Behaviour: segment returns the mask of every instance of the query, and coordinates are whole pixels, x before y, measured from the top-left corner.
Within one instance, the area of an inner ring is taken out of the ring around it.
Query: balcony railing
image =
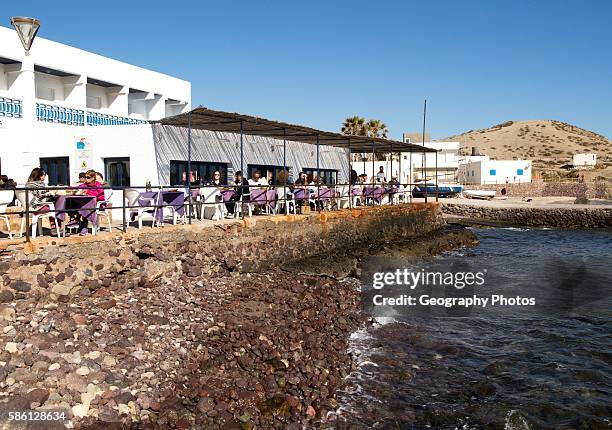
[[[111,125],[143,124],[147,121],[111,115],[96,112],[51,105],[40,103],[36,103],[36,115],[38,120],[41,121],[81,126],[88,125],[88,126]]]
[[[72,125],[83,126],[85,113],[83,110],[76,109],[39,103],[36,103],[36,115],[38,120],[41,121]]]
[[[10,98],[0,97],[0,117],[22,118],[22,104],[21,100],[15,99]]]
[[[120,125],[139,124],[143,124],[147,121],[130,118],[115,116],[101,113],[97,112],[87,111],[87,125],[91,126],[108,125]]]

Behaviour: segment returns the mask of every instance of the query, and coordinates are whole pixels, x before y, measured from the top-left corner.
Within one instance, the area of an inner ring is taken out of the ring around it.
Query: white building
[[[596,154],[592,153],[580,153],[573,155],[573,166],[576,168],[593,168],[596,164]]]
[[[532,170],[532,162],[529,160],[480,160],[459,164],[458,176],[459,182],[463,184],[491,184],[520,183],[531,182]]]
[[[0,171],[20,183],[24,182],[33,167],[40,166],[47,170],[50,185],[75,183],[79,172],[91,168],[103,172],[112,185],[129,185],[130,176],[138,178],[137,183],[144,183],[145,178],[157,176],[151,129],[149,125],[136,125],[184,112],[191,108],[191,84],[186,81],[52,41],[37,36],[28,57],[25,53],[14,29],[0,27]]]

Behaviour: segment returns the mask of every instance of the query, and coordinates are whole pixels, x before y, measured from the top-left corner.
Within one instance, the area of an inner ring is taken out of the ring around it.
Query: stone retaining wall
[[[474,218],[515,225],[566,228],[612,228],[612,209],[602,208],[508,208],[495,208],[462,204],[443,203],[442,208],[443,213],[469,218]]]
[[[386,240],[415,237],[439,228],[444,222],[436,203],[367,208],[296,216],[256,217],[228,224],[205,226],[199,224],[138,230],[122,234],[103,233],[93,237],[79,237],[64,239],[45,238],[37,239],[29,244],[13,245],[13,258],[0,262],[0,304],[35,294],[65,301],[74,294],[96,294],[100,290],[117,289],[150,283],[163,276],[177,271],[187,276],[215,275],[220,268],[245,272],[263,270],[293,260],[315,255],[326,254],[330,257],[359,246],[373,246]]]
[[[607,198],[607,183],[602,181],[583,183],[574,182],[572,183],[556,183],[539,181],[535,181],[530,183],[510,184],[464,185],[465,190],[466,189],[494,190],[501,195],[501,189],[506,187],[507,195],[519,197],[542,197],[561,196],[572,197],[603,198]]]

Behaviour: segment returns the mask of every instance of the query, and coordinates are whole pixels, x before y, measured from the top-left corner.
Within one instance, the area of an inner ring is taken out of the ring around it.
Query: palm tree
[[[369,119],[366,124],[367,135],[371,137],[376,137],[387,138],[388,132],[387,126],[382,121],[375,119]]]
[[[353,135],[366,136],[367,134],[366,126],[366,122],[365,118],[360,117],[355,115],[356,116],[346,118],[343,124],[341,129],[341,133],[347,135]]]

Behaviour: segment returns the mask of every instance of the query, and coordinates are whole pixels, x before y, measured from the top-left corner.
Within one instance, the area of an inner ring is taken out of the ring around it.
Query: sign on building
[[[79,172],[85,172],[88,170],[93,169],[93,160],[92,147],[90,142],[84,137],[76,137],[75,140],[75,177],[78,177]]]

